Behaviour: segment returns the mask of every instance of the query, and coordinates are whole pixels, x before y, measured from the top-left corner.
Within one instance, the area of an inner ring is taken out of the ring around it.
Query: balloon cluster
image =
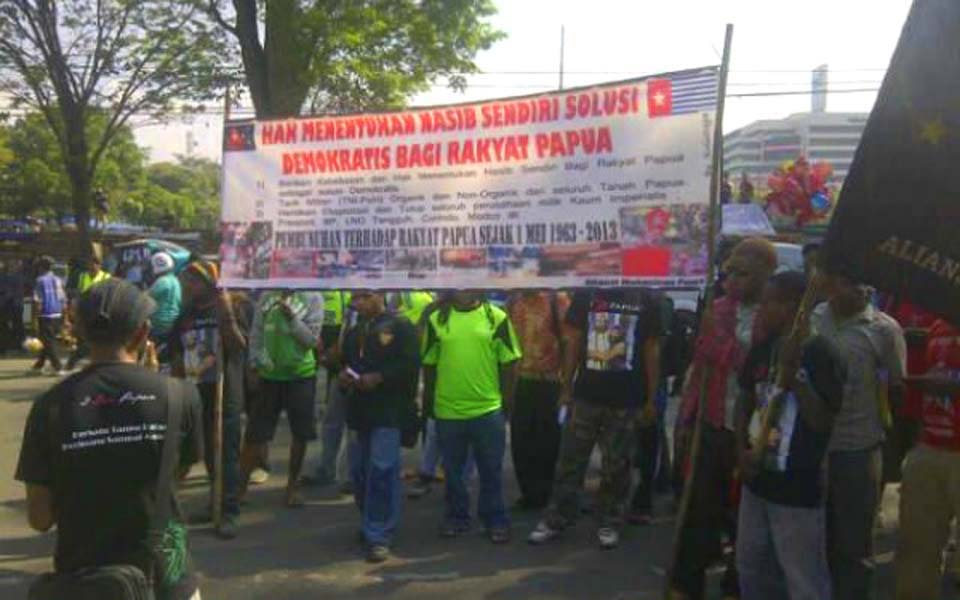
[[[767,178],[769,192],[766,197],[767,212],[794,218],[797,226],[802,226],[816,219],[827,216],[833,204],[833,193],[827,186],[827,182],[833,173],[833,167],[828,162],[816,162],[811,165],[803,156],[793,161],[786,161]]]

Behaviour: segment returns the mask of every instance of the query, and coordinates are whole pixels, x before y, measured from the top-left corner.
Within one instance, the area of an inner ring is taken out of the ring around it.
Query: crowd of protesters
[[[272,291],[251,295],[220,290],[216,264],[196,259],[176,274],[174,260],[160,252],[151,261],[152,283],[146,293],[105,273],[93,256],[72,299],[44,260],[35,287],[43,347],[36,366],[62,370],[54,341],[62,320],[70,313],[80,341],[66,368],[89,355],[91,366],[59,383],[35,404],[27,424],[17,478],[26,483],[31,526],[43,530],[58,524],[57,573],[121,562],[141,567],[170,598],[191,598],[197,590],[183,543],[177,564],[159,571],[137,544],[153,532],[152,500],[168,482],[153,478],[167,434],[97,439],[102,428],[156,432],[166,413],[158,406],[180,404],[179,475],[193,462],[203,459],[211,481],[222,478],[221,504],[196,515],[181,517],[174,498],[163,509],[168,529],[219,517],[215,533],[226,540],[241,534],[238,516],[247,488],[270,477],[269,447],[284,412],[292,435],[284,505],[303,507],[302,487],[338,485],[355,498],[369,561],[388,560],[400,522],[402,498],[421,498],[443,481],[444,507],[438,534],[452,539],[472,530],[475,515],[492,544],[510,543],[512,531],[503,478],[508,446],[520,494],[514,507],[542,515],[526,540],[534,546],[556,541],[587,512],[592,512],[599,548],[617,548],[623,525],[652,523],[655,492],[664,473],[689,488],[669,582],[674,599],[705,598],[708,569],[721,563],[724,598],[813,600],[874,598],[873,538],[883,486],[902,479],[900,532],[896,557],[897,599],[938,598],[941,558],[960,505],[960,418],[953,400],[960,392],[960,330],[895,297],[882,303],[871,289],[826,266],[814,269],[816,248],[806,248],[807,272],[778,271],[777,250],[766,240],[751,238],[736,245],[724,261],[722,283],[686,353],[675,349],[689,331],[677,322],[668,296],[646,289],[511,292],[497,302],[480,292]],[[594,449],[602,455],[596,501],[585,501],[584,485]],[[423,445],[413,479],[404,490],[402,449]],[[672,447],[667,442],[665,413],[670,389],[680,390]],[[177,385],[141,366],[151,354]],[[307,468],[308,444],[320,438],[319,462]],[[101,499],[91,487],[108,483],[124,492]],[[222,389],[222,434],[215,437],[216,403]],[[477,488],[477,514],[471,513],[470,487]],[[213,443],[220,443],[222,462],[213,461]]]

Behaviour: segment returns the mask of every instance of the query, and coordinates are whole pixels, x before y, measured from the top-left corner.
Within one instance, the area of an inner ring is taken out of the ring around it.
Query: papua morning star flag
[[[960,324],[960,0],[915,0],[846,181],[824,245],[829,264],[880,289],[902,293],[913,301]]]

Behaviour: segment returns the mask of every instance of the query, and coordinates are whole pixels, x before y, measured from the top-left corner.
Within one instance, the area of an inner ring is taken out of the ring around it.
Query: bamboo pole
[[[733,30],[733,24],[727,24],[722,59],[719,74],[718,99],[713,138],[713,149],[710,188],[708,229],[707,233],[708,259],[704,311],[701,321],[700,332],[706,324],[712,320],[712,304],[714,292],[714,281],[716,277],[716,253],[717,230],[720,220],[719,197],[720,193],[723,145],[723,118]],[[672,581],[678,560],[682,533],[688,517],[699,458],[705,416],[707,384],[711,374],[711,368],[704,368],[701,375],[695,425],[690,447],[690,470],[684,486],[676,521],[671,560],[667,571],[664,586],[664,598],[669,600],[671,596]]]

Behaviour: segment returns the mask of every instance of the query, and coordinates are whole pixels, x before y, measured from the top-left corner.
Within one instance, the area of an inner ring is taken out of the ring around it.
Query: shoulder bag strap
[[[161,454],[161,460],[156,483],[156,504],[151,526],[154,531],[161,531],[165,527],[171,511],[172,490],[176,476],[176,463],[182,419],[183,400],[182,395],[177,388],[177,381],[169,377],[166,384],[167,394],[167,406],[166,427]]]

